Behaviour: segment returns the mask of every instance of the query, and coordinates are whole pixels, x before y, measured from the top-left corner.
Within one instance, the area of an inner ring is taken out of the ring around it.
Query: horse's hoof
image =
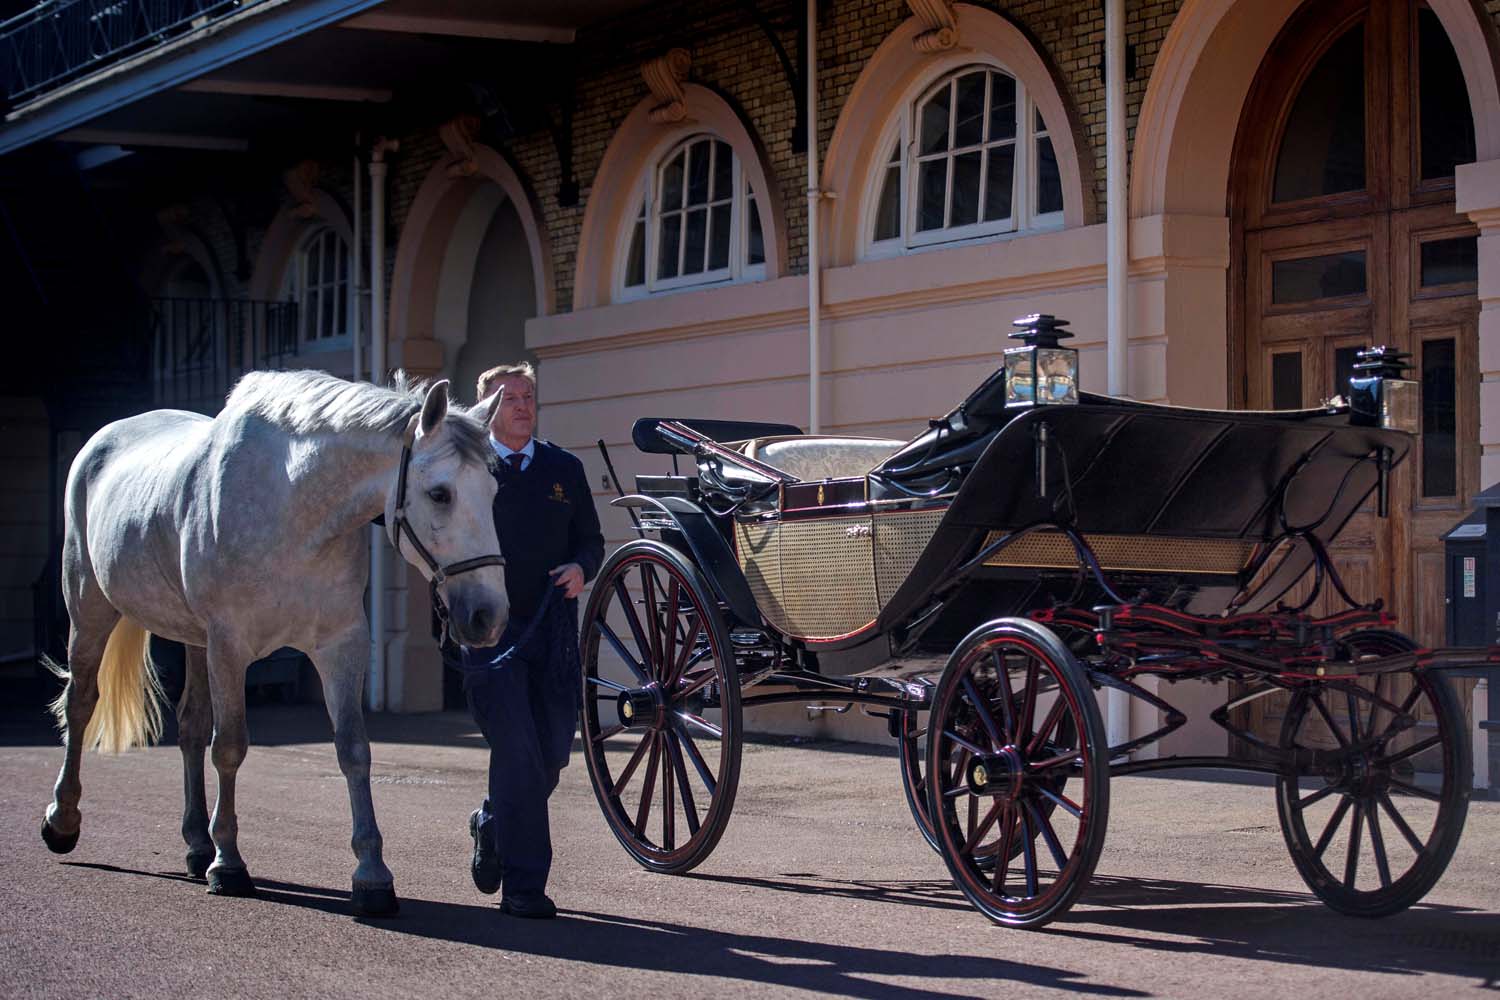
[[[393,888],[356,888],[352,892],[352,907],[355,915],[362,917],[386,917],[395,916],[399,911],[399,902]]]
[[[255,895],[255,886],[246,869],[219,868],[207,870],[207,892],[214,895],[236,897],[249,897]]]
[[[194,879],[203,879],[215,856],[213,852],[200,853],[191,851],[186,854],[185,862],[188,874]]]
[[[71,852],[77,844],[81,830],[76,830],[70,834],[61,834],[56,832],[44,818],[41,830],[41,836],[44,842],[51,852],[58,854],[66,854]]]

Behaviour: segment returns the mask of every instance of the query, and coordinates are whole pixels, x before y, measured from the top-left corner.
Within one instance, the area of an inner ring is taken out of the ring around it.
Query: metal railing
[[[14,107],[54,87],[132,53],[160,44],[250,5],[259,0],[48,0],[0,24],[0,105]]]
[[[152,300],[152,397],[154,406],[194,410],[212,415],[219,411],[231,386],[247,371],[279,368],[298,352],[297,303],[218,299],[160,298]]]

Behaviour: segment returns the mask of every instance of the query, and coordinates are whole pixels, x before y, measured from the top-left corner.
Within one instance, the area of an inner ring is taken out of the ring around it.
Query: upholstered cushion
[[[734,445],[745,455],[771,465],[804,481],[861,477],[906,445],[906,441],[858,437],[806,436],[787,436],[753,439]]]

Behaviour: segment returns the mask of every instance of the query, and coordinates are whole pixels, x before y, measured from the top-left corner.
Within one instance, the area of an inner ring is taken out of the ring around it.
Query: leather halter
[[[392,545],[400,553],[402,533],[430,573],[429,586],[433,604],[446,630],[449,618],[448,609],[437,589],[450,577],[487,566],[506,566],[506,559],[499,553],[475,557],[442,566],[418,538],[407,517],[405,504],[407,488],[408,470],[412,454],[410,440],[404,442],[398,474],[396,498],[390,532]]]

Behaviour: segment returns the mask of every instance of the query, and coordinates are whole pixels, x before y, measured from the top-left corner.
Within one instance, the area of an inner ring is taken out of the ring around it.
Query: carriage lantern
[[[1351,417],[1353,423],[1412,433],[1417,433],[1419,422],[1419,384],[1404,377],[1410,368],[1410,354],[1387,346],[1375,346],[1358,351],[1349,382]]]
[[[1078,380],[1079,366],[1077,350],[1060,346],[1059,340],[1073,336],[1062,328],[1069,324],[1048,314],[1030,314],[1014,321],[1013,326],[1019,328],[1009,336],[1022,341],[1024,345],[1007,349],[1003,352],[1006,383],[1005,402],[1007,408],[1040,404],[1070,404],[1078,402]]]

